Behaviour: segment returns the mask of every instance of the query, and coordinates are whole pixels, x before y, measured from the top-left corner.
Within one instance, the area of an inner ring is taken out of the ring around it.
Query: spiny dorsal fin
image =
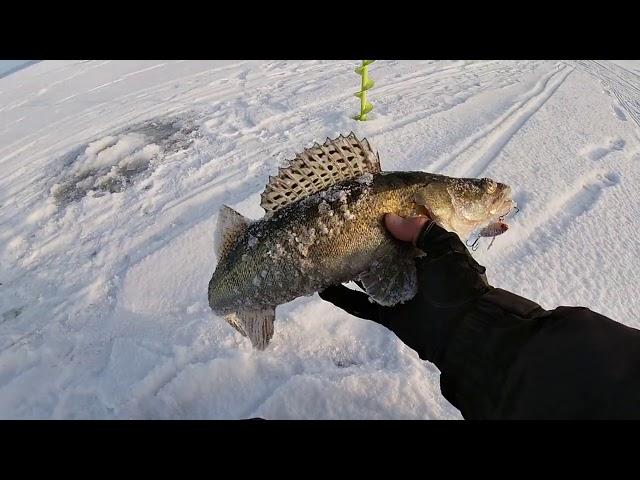
[[[352,131],[347,137],[341,136],[332,140],[327,138],[323,145],[316,144],[296,156],[287,167],[280,168],[277,176],[269,178],[269,182],[261,196],[261,205],[267,213],[272,213],[285,206],[340,182],[356,178],[366,173],[376,174],[380,172],[379,155],[373,151],[367,139],[360,141]]]
[[[214,250],[218,259],[225,257],[231,247],[235,242],[245,231],[250,222],[250,220],[224,204],[219,211],[216,230],[214,237]]]
[[[267,307],[261,310],[243,310],[225,315],[225,320],[239,332],[244,336],[249,338],[254,348],[261,350],[265,349],[274,333],[275,308]]]

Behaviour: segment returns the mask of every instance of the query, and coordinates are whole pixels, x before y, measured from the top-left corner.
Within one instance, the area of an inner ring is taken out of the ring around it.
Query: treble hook
[[[471,250],[475,252],[479,246],[478,242],[479,242],[480,237],[479,235],[471,245],[468,244],[468,239],[465,243],[467,246],[471,248]]]
[[[513,213],[513,217],[514,216],[519,213],[520,209],[516,206],[513,206],[511,210],[505,214],[499,217],[498,218],[499,221],[502,222],[504,221],[505,217],[509,215],[515,208],[515,213]]]
[[[492,239],[488,247],[487,248],[487,252],[490,249],[493,244],[495,240],[496,236],[492,237]]]

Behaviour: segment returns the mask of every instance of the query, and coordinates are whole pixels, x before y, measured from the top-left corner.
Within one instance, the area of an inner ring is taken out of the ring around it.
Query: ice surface
[[[146,61],[42,62],[0,79],[0,418],[460,418],[459,412],[440,395],[438,371],[381,326],[352,317],[313,295],[277,307],[275,335],[268,349],[257,353],[243,337],[207,307],[207,284],[216,265],[213,240],[218,208],[225,203],[252,219],[263,215],[259,195],[283,158],[316,141],[353,131],[379,150],[383,170],[417,170],[461,176],[488,177],[512,185],[520,211],[488,252],[484,238],[475,254],[493,284],[539,301],[543,306],[584,305],[631,326],[638,326],[640,258],[636,249],[639,223],[640,144],[637,65],[522,61],[377,61],[371,68],[377,85],[370,93],[377,117],[369,122],[354,122],[354,65],[351,61],[172,62]],[[57,183],[68,190],[57,202],[52,190]],[[261,275],[266,283],[290,281]]]

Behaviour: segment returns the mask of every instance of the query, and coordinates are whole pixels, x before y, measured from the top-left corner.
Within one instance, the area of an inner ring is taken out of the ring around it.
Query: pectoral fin
[[[362,284],[367,294],[377,303],[384,306],[390,306],[410,300],[416,295],[418,287],[417,274],[415,263],[417,252],[413,247],[394,244],[384,249],[367,271],[363,272],[358,279]]]

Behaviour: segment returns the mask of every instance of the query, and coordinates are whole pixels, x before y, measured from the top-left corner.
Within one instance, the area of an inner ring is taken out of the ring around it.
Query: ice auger
[[[371,89],[374,85],[374,82],[368,78],[368,66],[375,61],[373,60],[362,60],[362,65],[355,68],[355,73],[361,76],[361,90],[353,94],[360,99],[360,114],[354,117],[355,120],[366,121],[368,113],[373,109],[373,105],[367,101],[367,90]]]

